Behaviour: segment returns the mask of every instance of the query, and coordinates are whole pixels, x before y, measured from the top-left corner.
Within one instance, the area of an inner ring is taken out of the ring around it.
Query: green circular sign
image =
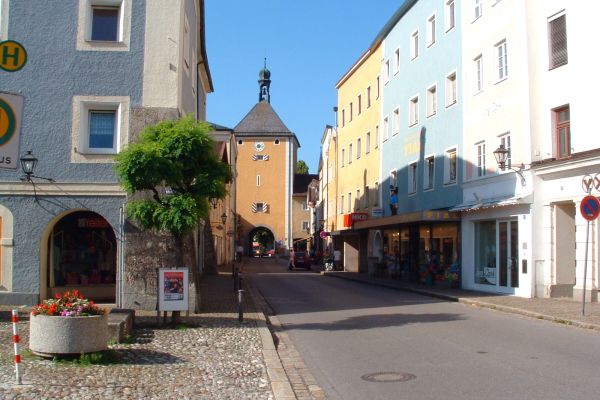
[[[16,118],[14,112],[8,103],[1,99],[0,100],[0,147],[6,143],[11,139],[15,132],[16,124]]]

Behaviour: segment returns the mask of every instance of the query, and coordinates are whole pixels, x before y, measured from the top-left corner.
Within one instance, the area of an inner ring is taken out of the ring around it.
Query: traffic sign
[[[591,221],[595,220],[599,216],[600,212],[600,202],[595,196],[588,195],[583,198],[580,205],[580,211],[582,215],[586,220]]]
[[[330,234],[330,233],[325,231],[321,231],[319,235],[321,239],[326,239]]]
[[[11,40],[8,40],[0,42],[0,69],[4,70],[8,72],[14,72],[22,69],[25,65],[27,61],[27,53],[24,47],[19,43],[15,41]]]
[[[23,96],[4,92],[0,92],[0,168],[16,169],[19,161],[19,136],[23,106]]]

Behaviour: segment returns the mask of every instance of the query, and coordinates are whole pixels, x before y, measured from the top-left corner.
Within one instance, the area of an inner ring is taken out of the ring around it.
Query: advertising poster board
[[[158,304],[158,311],[187,311],[189,308],[189,270],[183,268],[179,269],[167,268],[159,268],[158,286],[158,295],[159,299]]]
[[[19,166],[19,153],[20,135],[21,121],[24,99],[21,95],[4,92],[0,92],[0,168],[15,169]]]

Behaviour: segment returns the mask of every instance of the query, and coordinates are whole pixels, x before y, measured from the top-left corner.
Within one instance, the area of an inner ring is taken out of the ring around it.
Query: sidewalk
[[[586,315],[582,316],[582,303],[566,299],[551,299],[535,298],[531,299],[514,296],[493,294],[468,290],[444,288],[433,286],[426,286],[387,279],[370,277],[365,274],[346,272],[330,271],[321,273],[326,276],[346,279],[379,286],[416,293],[451,301],[518,314],[534,318],[600,331],[600,303],[586,303],[585,308]]]
[[[19,327],[21,342],[23,385],[16,385],[13,362],[12,329],[7,305],[0,308],[0,399],[59,399],[66,398],[89,399],[97,398],[124,399],[295,399],[289,380],[285,374],[263,314],[256,309],[247,290],[244,300],[244,322],[238,322],[237,293],[233,293],[233,281],[230,274],[223,274],[208,276],[201,281],[202,312],[185,317],[182,312],[183,327],[156,327],[156,312],[136,312],[136,327],[134,340],[129,344],[114,344],[109,346],[116,361],[108,365],[81,366],[54,362],[33,356],[27,351],[28,345],[29,327],[26,308],[21,310]]]

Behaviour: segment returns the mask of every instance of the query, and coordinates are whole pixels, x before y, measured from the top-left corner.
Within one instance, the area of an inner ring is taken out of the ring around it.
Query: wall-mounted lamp
[[[30,149],[26,154],[20,157],[20,162],[23,172],[25,176],[21,178],[22,181],[33,182],[31,178],[37,178],[52,182],[55,181],[51,178],[42,177],[34,174],[38,161],[38,159],[33,155]]]
[[[522,172],[525,168],[525,164],[521,164],[518,169],[512,166],[508,166],[506,162],[511,151],[505,148],[503,144],[500,145],[493,153],[498,165],[499,169],[503,171],[507,169],[507,168],[517,173],[521,179],[521,185],[524,186],[526,185],[526,181],[524,176],[523,176]]]
[[[221,220],[223,225],[227,224],[226,223],[227,218],[227,214],[224,212],[221,216]]]

